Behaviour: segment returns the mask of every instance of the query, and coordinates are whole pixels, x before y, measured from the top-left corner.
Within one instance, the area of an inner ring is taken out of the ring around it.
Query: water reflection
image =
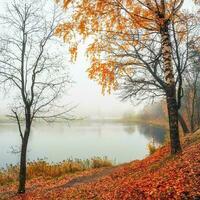
[[[136,159],[141,159],[148,154],[147,145],[152,138],[154,138],[155,142],[160,144],[164,141],[165,135],[165,130],[161,128],[142,124],[132,124],[108,122],[104,123],[98,122],[74,122],[69,125],[64,123],[46,124],[39,123],[33,125],[29,145],[28,160],[35,160],[38,158],[44,158],[46,157],[49,162],[58,162],[71,157],[84,159],[96,156],[108,156],[109,159],[115,160],[119,163],[127,162]],[[10,164],[10,163],[14,164],[19,162],[19,155],[8,153],[11,146],[19,146],[21,142],[18,130],[15,124],[0,124],[0,167],[4,167],[6,163]]]
[[[149,140],[154,139],[154,141],[158,144],[163,144],[166,136],[165,137],[166,133],[166,130],[164,128],[156,126],[145,124],[130,124],[126,126],[125,125],[124,129],[128,134],[132,134],[136,132],[136,126],[138,130],[137,131],[144,136]]]

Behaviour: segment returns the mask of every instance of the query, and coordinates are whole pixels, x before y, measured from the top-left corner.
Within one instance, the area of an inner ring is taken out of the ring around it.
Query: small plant
[[[164,145],[168,145],[170,143],[170,139],[169,132],[167,132],[167,134],[165,136]]]
[[[153,141],[148,144],[147,146],[149,153],[150,156],[151,154],[152,156],[153,152],[154,154],[157,149],[156,144],[155,146],[154,138]]]
[[[92,160],[92,168],[108,167],[112,166],[112,161],[108,160],[108,158],[106,157],[103,158],[99,157],[94,157]]]

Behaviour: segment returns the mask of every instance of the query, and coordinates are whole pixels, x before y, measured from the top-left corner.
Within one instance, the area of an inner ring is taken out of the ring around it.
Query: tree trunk
[[[194,133],[194,116],[192,114],[190,122],[191,126],[191,133]]]
[[[172,91],[168,93],[167,94],[167,102],[168,114],[169,120],[170,138],[171,150],[171,154],[175,154],[181,151],[181,146],[179,136],[178,119],[178,109],[177,107],[176,96],[171,94],[175,93]],[[169,89],[172,90],[173,90],[173,88]]]
[[[25,193],[25,189],[26,177],[26,157],[27,151],[28,137],[25,135],[28,135],[28,130],[26,130],[25,133],[24,138],[22,142],[21,150],[20,165],[19,180],[18,194],[19,193]]]
[[[196,107],[197,113],[197,123],[199,129],[200,123],[200,99],[198,96],[197,105],[197,109]]]
[[[184,133],[184,135],[188,134],[190,132],[188,127],[184,119],[180,113],[178,113],[178,118],[179,122],[181,125],[182,129]]]
[[[171,154],[176,154],[176,153],[181,151],[180,139],[179,139],[178,118],[178,107],[176,97],[176,87],[174,77],[173,67],[172,60],[172,47],[170,39],[169,30],[169,23],[168,19],[166,22],[165,17],[165,12],[162,17],[161,15],[161,20],[165,20],[160,30],[161,38],[162,51],[163,63],[164,72],[166,84],[166,92],[167,104],[169,121],[170,135],[171,150]]]
[[[194,117],[195,113],[195,106],[196,94],[196,90],[195,85],[192,91],[193,91],[192,103],[191,108],[191,117],[190,121],[191,127],[191,131],[193,134],[195,127],[195,119],[194,121],[195,115]]]
[[[20,162],[20,167],[19,178],[19,182],[18,193],[25,193],[26,177],[26,161],[27,149],[28,141],[30,133],[31,125],[31,118],[30,107],[28,106],[26,106],[26,126],[23,138],[22,139],[21,153]]]

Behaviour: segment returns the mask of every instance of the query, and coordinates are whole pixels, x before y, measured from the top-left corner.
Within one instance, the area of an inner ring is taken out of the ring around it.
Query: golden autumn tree
[[[91,60],[91,65],[88,70],[89,77],[97,81],[102,87],[103,92],[107,91],[109,92],[117,87],[120,87],[120,79],[125,75],[132,81],[133,85],[137,84],[139,89],[144,88],[150,88],[152,93],[156,93],[160,87],[166,98],[169,119],[169,123],[171,144],[171,153],[174,154],[181,151],[181,147],[179,138],[178,121],[178,110],[180,106],[180,102],[182,87],[182,76],[183,69],[186,63],[180,63],[179,52],[173,55],[173,48],[172,39],[175,44],[175,48],[179,48],[181,41],[185,39],[184,37],[186,29],[183,28],[183,24],[184,15],[180,10],[184,0],[98,0],[94,1],[90,0],[65,0],[61,1],[57,1],[69,15],[68,21],[58,26],[56,31],[56,35],[63,37],[64,41],[70,43],[70,51],[72,55],[72,59],[75,59],[77,54],[77,45],[81,35],[83,39],[90,38],[92,42],[87,49],[88,55]],[[143,95],[144,93],[137,92],[137,94]],[[146,80],[145,77],[152,77]],[[177,102],[177,95],[180,97]],[[133,81],[133,77],[138,79]],[[179,86],[176,85],[179,80]]]

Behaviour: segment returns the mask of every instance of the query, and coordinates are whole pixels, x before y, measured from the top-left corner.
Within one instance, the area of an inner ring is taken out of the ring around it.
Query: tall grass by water
[[[67,174],[84,171],[85,170],[98,168],[105,167],[110,167],[113,165],[113,161],[110,160],[106,157],[95,157],[93,158],[84,160],[80,159],[70,159],[57,163],[49,163],[46,161],[41,159],[36,161],[30,162],[27,163],[27,179],[37,178],[38,177],[49,178],[53,178],[61,176]],[[0,172],[0,185],[3,185],[12,183],[18,180],[19,169],[19,165],[10,165],[5,169],[1,169]]]

